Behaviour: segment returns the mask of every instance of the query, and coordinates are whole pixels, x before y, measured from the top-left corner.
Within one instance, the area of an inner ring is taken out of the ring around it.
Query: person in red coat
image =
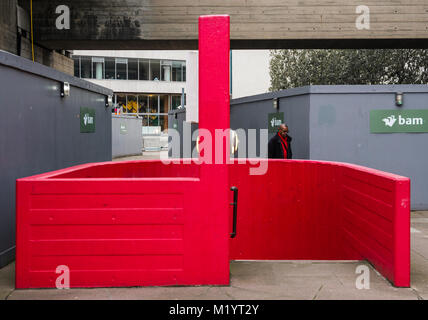
[[[287,124],[280,124],[278,131],[270,140],[268,144],[268,158],[285,159],[291,159],[292,157],[291,142],[292,138],[288,134],[289,130]]]

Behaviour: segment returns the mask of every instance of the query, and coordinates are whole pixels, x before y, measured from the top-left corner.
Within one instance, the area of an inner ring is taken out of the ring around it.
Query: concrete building
[[[182,92],[186,93],[187,62],[189,58],[190,51],[110,51],[106,50],[96,51],[84,51],[76,50],[73,54],[75,76],[110,89],[114,92],[113,101],[119,113],[125,115],[134,115],[142,118],[142,134],[160,134],[168,128],[168,112],[180,107],[182,103]]]
[[[70,56],[70,51],[62,50],[54,50],[41,44],[39,40],[33,37],[34,41],[32,43],[31,30],[30,5],[30,1],[20,0],[2,0],[0,3],[0,49],[22,57],[28,59],[33,60],[34,55],[34,61],[43,64],[68,74],[73,74],[73,62]]]

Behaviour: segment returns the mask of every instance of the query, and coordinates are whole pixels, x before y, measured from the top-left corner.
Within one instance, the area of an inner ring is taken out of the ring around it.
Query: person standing
[[[279,159],[292,159],[291,141],[292,139],[288,134],[289,130],[287,124],[281,124],[278,129],[278,132],[270,140],[268,144],[268,158]]]

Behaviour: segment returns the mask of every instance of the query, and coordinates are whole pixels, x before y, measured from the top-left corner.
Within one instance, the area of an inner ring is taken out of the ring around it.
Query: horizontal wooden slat
[[[392,234],[393,232],[393,222],[376,213],[376,212],[371,211],[371,208],[366,207],[357,201],[353,201],[344,197],[342,207],[343,205],[344,210],[348,209],[354,212],[358,212],[358,215],[360,215],[366,220],[376,225],[387,233]]]
[[[391,253],[394,244],[392,235],[381,228],[377,225],[371,222],[360,212],[354,212],[348,208],[344,209],[343,216],[354,228],[358,228],[360,230],[365,230],[365,233],[385,248]]]
[[[96,240],[107,239],[183,239],[183,225],[177,225],[150,224],[144,225],[78,225],[39,225],[31,226],[29,238],[31,240],[44,240],[67,239],[83,239],[87,240],[92,239]]]
[[[84,256],[36,256],[31,259],[30,271],[49,271],[55,274],[56,268],[60,265],[64,265],[68,267],[70,271],[70,275],[74,276],[74,272],[96,270],[100,271],[105,270],[169,270],[179,270],[183,268],[183,255],[134,255],[132,256]]]
[[[183,254],[183,240],[138,240],[134,239],[130,240],[109,240],[101,239],[99,240],[42,240],[38,241],[34,240],[29,240],[31,256],[39,256],[50,255],[48,256],[69,255],[89,256],[98,255],[148,255]]]
[[[343,194],[345,199],[348,199],[366,208],[375,214],[379,215],[389,221],[393,221],[393,215],[392,204],[383,202],[372,196],[360,190],[353,189],[347,186],[343,186]]]
[[[137,224],[183,224],[184,220],[184,210],[180,208],[176,209],[135,209],[131,208],[123,209],[89,209],[83,208],[79,210],[59,209],[34,209],[29,212],[28,223],[32,225],[87,225],[120,224],[124,225]]]
[[[140,270],[136,269],[132,270],[107,270],[81,271],[76,271],[70,274],[70,286],[75,288],[78,287],[108,287],[141,286],[172,285],[183,282],[182,278],[183,270]],[[27,287],[32,288],[45,288],[50,287],[55,288],[56,284],[55,283],[59,274],[49,271],[32,271],[28,272],[28,280]]]
[[[113,193],[111,194],[85,194],[57,195],[53,194],[45,195],[34,195],[31,199],[31,208],[36,209],[48,209],[53,208],[57,209],[64,208],[70,209],[87,208],[172,208],[179,208],[183,207],[183,196],[180,194],[170,194],[166,193],[162,194],[132,194],[126,195],[122,194],[118,195]]]

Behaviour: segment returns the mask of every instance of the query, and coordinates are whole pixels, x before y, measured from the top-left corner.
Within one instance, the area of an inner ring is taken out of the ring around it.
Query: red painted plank
[[[153,254],[157,255],[178,254],[183,254],[183,240],[165,239],[160,240],[144,239],[118,239],[112,240],[108,239],[88,240],[73,239],[73,240],[66,239],[64,240],[30,240],[28,245],[29,247],[29,254],[41,256],[48,255],[54,256],[71,255],[78,255],[82,256],[89,255],[144,255]]]
[[[147,225],[70,225],[39,225],[31,226],[29,239],[34,240],[74,239],[93,239],[97,240],[102,239],[183,239],[183,227],[180,225],[147,224]]]
[[[173,270],[141,270],[137,269],[131,270],[116,270],[107,269],[103,270],[70,271],[70,286],[74,288],[97,287],[116,287],[139,286],[165,286],[183,284],[198,284],[190,282],[184,273],[181,269]],[[29,272],[28,277],[27,288],[55,288],[55,281],[59,275],[50,271],[43,271],[39,272]]]
[[[64,208],[68,209],[91,208],[158,208],[183,208],[182,194],[170,194],[166,193],[162,194],[155,194],[157,193],[119,195],[113,194],[80,194],[60,195],[56,194],[40,195],[33,195],[31,198],[31,207],[34,209],[55,209]],[[128,191],[132,194],[132,189]]]
[[[60,265],[67,265],[72,276],[75,271],[101,270],[106,269],[119,271],[124,270],[181,270],[183,267],[183,255],[132,255],[128,256],[124,255],[119,256],[111,255],[105,256],[36,256],[32,257],[30,267],[30,272],[41,271],[49,271],[55,273],[56,268]]]

